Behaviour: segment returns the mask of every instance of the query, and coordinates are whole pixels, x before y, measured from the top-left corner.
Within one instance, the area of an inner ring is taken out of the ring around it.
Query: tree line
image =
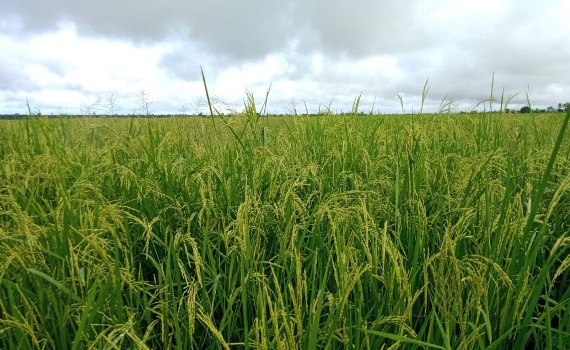
[[[521,107],[518,111],[520,113],[529,113],[533,112],[538,113],[565,112],[569,109],[570,105],[570,101],[565,103],[558,103],[558,109],[553,106],[549,106],[548,108],[544,109],[539,109],[537,108],[533,109],[529,106],[525,106]],[[508,109],[505,111],[512,113],[518,112],[516,110],[512,110]]]

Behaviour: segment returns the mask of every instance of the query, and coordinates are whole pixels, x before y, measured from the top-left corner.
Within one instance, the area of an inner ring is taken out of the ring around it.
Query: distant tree
[[[204,97],[199,96],[194,99],[192,105],[194,114],[197,114],[207,107],[207,102],[202,98]]]
[[[558,112],[563,112],[567,111],[570,106],[570,102],[565,102],[567,103],[558,103]]]
[[[117,103],[117,97],[113,94],[107,94],[105,97],[105,102],[104,100],[103,106],[107,115],[115,115],[121,108]]]
[[[289,113],[292,115],[297,116],[297,102],[295,98],[291,98],[291,99],[289,102]]]
[[[520,109],[520,113],[529,113],[531,112],[531,108],[528,106],[524,106]]]
[[[95,100],[91,101],[86,101],[82,102],[80,106],[80,110],[82,115],[96,115],[100,108],[101,103],[101,99],[98,95]]]
[[[150,94],[143,89],[144,90],[141,90],[137,96],[137,102],[139,106],[141,111],[147,115],[147,116],[151,114],[151,112],[149,109],[150,106],[153,102],[150,101]]]

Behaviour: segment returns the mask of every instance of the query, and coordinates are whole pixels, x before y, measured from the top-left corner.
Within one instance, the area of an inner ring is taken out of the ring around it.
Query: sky
[[[315,113],[328,110],[338,113],[350,111],[356,98],[360,95],[360,111],[379,113],[419,112],[422,106],[422,92],[427,91],[423,112],[435,112],[449,105],[453,111],[468,111],[492,96],[498,101],[491,106],[487,103],[478,108],[499,109],[501,96],[510,102],[509,107],[519,109],[530,101],[533,108],[546,108],[570,101],[570,1],[564,0],[351,0],[243,0],[165,0],[161,1],[139,0],[1,0],[0,5],[0,114],[38,112],[45,114],[120,114],[149,113],[208,113],[201,73],[202,68],[214,106],[222,113],[242,111],[247,94],[252,94],[259,110],[267,95],[267,110],[271,113]]]

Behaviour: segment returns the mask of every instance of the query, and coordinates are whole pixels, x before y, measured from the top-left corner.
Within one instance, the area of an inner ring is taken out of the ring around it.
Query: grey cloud
[[[169,0],[159,2],[149,1],[113,1],[107,0],[83,2],[61,0],[46,2],[39,0],[7,0],[0,3],[0,12],[9,17],[19,16],[25,31],[42,31],[55,28],[62,22],[73,22],[80,34],[111,37],[143,41],[155,41],[162,40],[172,34],[184,37],[198,43],[204,48],[215,54],[222,54],[237,59],[262,56],[269,52],[281,49],[290,34],[296,32],[292,16],[295,4],[279,4],[262,0],[242,2],[215,0],[211,1],[194,1],[184,2]]]
[[[8,63],[0,61],[0,91],[14,92],[24,90],[38,90],[34,85],[16,65],[9,65]]]
[[[214,66],[220,69],[232,63],[227,59],[220,56],[215,56],[209,55],[195,46],[195,45],[188,44],[176,48],[163,56],[159,63],[159,67],[165,70],[176,78],[189,81],[194,80],[199,80],[201,74],[200,69],[201,65],[206,71],[210,71],[210,68]]]
[[[75,23],[80,34],[125,38],[144,41],[161,40],[172,34],[199,44],[205,49],[216,55],[225,55],[235,59],[256,59],[269,53],[287,49],[291,41],[297,41],[299,50],[317,50],[334,54],[344,54],[359,57],[375,52],[395,52],[425,45],[431,41],[422,23],[422,15],[411,10],[416,0],[395,2],[368,0],[353,2],[324,0],[277,2],[258,0],[243,2],[215,0],[182,2],[174,0],[166,0],[161,2],[128,0],[122,1],[107,0],[80,2],[69,0],[59,0],[47,2],[40,0],[5,0],[0,5],[0,11],[5,16],[19,16],[25,31],[41,31],[57,27],[58,23],[67,21]]]
[[[339,53],[354,57],[360,57],[374,53],[395,53],[428,45],[432,40],[424,25],[421,14],[412,10],[413,6],[417,1],[385,1],[363,0],[355,2],[318,0],[313,2],[309,12],[311,17],[307,21],[318,40],[319,48],[328,53]]]
[[[176,46],[162,58],[158,67],[169,72],[174,79],[199,81],[201,64],[214,82],[216,73],[231,66],[238,67],[245,62],[260,62],[269,54],[278,53],[285,55],[289,67],[278,79],[306,84],[313,82],[318,89],[304,91],[308,96],[296,96],[315,103],[327,103],[331,98],[348,105],[361,90],[370,99],[376,96],[384,103],[390,103],[395,95],[400,92],[417,101],[426,78],[430,79],[430,100],[435,106],[446,96],[467,101],[489,97],[491,77],[495,71],[495,86],[498,93],[504,88],[507,93],[523,92],[529,86],[541,103],[549,103],[548,98],[561,98],[570,88],[570,72],[567,68],[570,48],[566,43],[570,32],[568,22],[556,20],[554,11],[564,0],[506,2],[507,7],[473,14],[468,10],[447,14],[446,7],[453,2],[412,0],[395,1],[359,0],[295,0],[284,2],[257,0],[239,2],[230,0],[188,1],[165,0],[161,2],[128,0],[117,1],[27,0],[2,0],[0,4],[0,31],[11,36],[57,29],[63,21],[73,22],[79,36],[94,36],[138,42],[169,42]],[[378,55],[396,56],[398,73],[393,76],[355,73],[348,67],[338,68],[337,62],[356,60]],[[14,73],[14,67],[0,62],[0,89],[16,88],[30,90],[34,88],[21,73]],[[323,70],[316,73],[310,57],[315,54],[323,54]],[[64,69],[55,63],[41,62],[53,73],[61,75]],[[537,91],[554,85],[549,91],[553,96]],[[274,97],[281,103],[294,96]]]

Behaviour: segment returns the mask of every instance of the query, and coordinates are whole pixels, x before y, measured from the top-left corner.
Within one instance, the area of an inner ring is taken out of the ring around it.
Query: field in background
[[[185,118],[104,118],[54,119],[34,118],[0,122],[0,349],[48,348],[67,349],[161,348],[198,349],[241,348],[284,349],[303,348],[406,349],[565,348],[570,342],[570,144],[568,135],[558,135],[567,122],[562,114],[501,115],[261,117],[246,110],[245,115],[227,119]]]

